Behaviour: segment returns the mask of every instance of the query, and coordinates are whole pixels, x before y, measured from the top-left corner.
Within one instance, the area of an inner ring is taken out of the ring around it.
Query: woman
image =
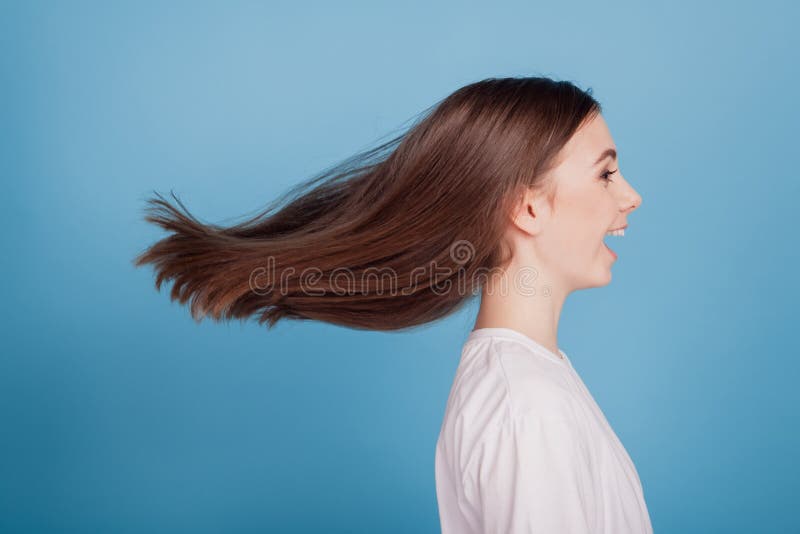
[[[553,205],[531,190],[514,209],[505,236],[512,250],[512,257],[495,278],[511,280],[510,291],[502,291],[498,283],[485,285],[476,324],[464,346],[436,448],[436,487],[443,533],[651,533],[652,529],[636,468],[555,337],[565,295],[576,289],[606,285],[611,280],[611,266],[617,256],[602,242],[605,234],[623,235],[629,213],[641,204],[641,198],[620,175],[613,142],[601,114],[588,118],[561,150],[547,177],[557,191]]]
[[[271,327],[282,318],[309,319],[372,330],[399,330],[444,318],[479,293],[482,297],[475,327],[466,340],[447,404],[435,454],[436,491],[443,533],[643,533],[652,531],[640,481],[631,460],[556,340],[558,321],[564,298],[575,289],[608,285],[616,255],[602,242],[607,232],[627,226],[627,216],[642,200],[621,175],[614,144],[596,100],[571,83],[540,77],[490,78],[462,87],[432,107],[408,131],[377,148],[359,154],[303,183],[255,217],[227,228],[200,222],[176,199],[177,207],[159,196],[151,201],[148,219],[172,233],[137,257],[136,265],[153,264],[157,272],[156,287],[173,280],[171,297],[189,305],[194,317],[221,320],[254,316]]]

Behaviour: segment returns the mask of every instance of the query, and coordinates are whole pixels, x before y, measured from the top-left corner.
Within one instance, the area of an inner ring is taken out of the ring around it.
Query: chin
[[[612,280],[612,274],[610,266],[605,268],[599,272],[593,281],[594,282],[590,287],[602,287],[606,286],[610,284]]]
[[[592,288],[603,287],[609,285],[612,279],[611,271],[607,267],[605,272],[598,272],[597,275],[588,280],[584,280],[584,282],[576,286],[575,289],[587,289]]]

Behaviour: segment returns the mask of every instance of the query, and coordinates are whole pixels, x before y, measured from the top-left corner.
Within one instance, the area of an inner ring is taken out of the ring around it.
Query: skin
[[[559,357],[557,335],[560,313],[567,295],[578,289],[606,286],[611,280],[611,268],[616,258],[605,248],[604,238],[607,231],[626,225],[628,215],[641,204],[641,196],[624,178],[616,157],[607,157],[595,165],[598,158],[606,149],[616,147],[604,118],[599,114],[577,131],[557,156],[556,165],[545,178],[556,187],[552,208],[544,191],[527,190],[511,215],[506,240],[513,253],[512,259],[501,270],[507,281],[507,291],[502,291],[499,284],[487,284],[483,289],[480,307],[474,328],[495,327],[511,328],[530,337]],[[608,182],[601,177],[605,172],[617,170],[608,176],[613,181]],[[608,238],[613,248],[615,237]]]

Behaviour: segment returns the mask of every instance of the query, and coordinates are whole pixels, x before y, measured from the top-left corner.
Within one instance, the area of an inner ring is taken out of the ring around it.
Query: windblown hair
[[[205,223],[192,216],[173,192],[174,205],[157,192],[148,202],[146,219],[171,233],[136,257],[134,265],[153,264],[156,274],[155,286],[159,291],[164,281],[173,281],[170,299],[189,304],[191,315],[199,322],[205,315],[217,320],[256,318],[271,327],[282,318],[311,319],[360,329],[397,330],[437,320],[457,310],[481,288],[488,275],[511,258],[503,239],[514,207],[526,187],[543,191],[552,206],[556,190],[547,178],[559,152],[580,126],[602,111],[597,100],[570,82],[540,77],[488,78],[462,87],[426,110],[406,131],[375,148],[358,153],[289,190],[255,216],[228,228]]]

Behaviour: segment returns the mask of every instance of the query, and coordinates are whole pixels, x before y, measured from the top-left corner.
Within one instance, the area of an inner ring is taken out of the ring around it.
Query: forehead
[[[580,127],[562,149],[559,155],[558,166],[565,165],[575,168],[581,167],[587,169],[593,167],[600,155],[607,149],[616,147],[603,115],[599,114],[589,122]]]

